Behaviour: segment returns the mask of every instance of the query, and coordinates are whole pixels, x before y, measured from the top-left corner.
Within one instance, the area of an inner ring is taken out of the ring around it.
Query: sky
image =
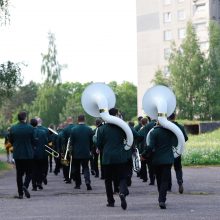
[[[40,70],[42,59],[42,54],[47,54],[48,42],[48,31],[55,34],[57,50],[58,54],[57,59],[60,64],[66,64],[67,68],[61,72],[62,82],[79,82],[83,83],[91,81],[96,82],[105,82],[116,81],[120,83],[124,81],[128,81],[137,85],[137,43],[136,20],[136,0],[42,0],[10,0],[10,24],[6,26],[0,26],[0,64],[9,60],[13,62],[24,62],[27,66],[22,68],[22,75],[24,78],[24,85],[31,80],[42,83],[43,79]]]

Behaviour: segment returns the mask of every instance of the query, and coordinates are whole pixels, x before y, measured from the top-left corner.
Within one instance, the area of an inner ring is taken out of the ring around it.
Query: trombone
[[[47,152],[56,158],[59,158],[59,153],[47,145],[45,145],[45,151]]]
[[[67,158],[68,153],[70,150],[70,138],[68,138],[67,146],[66,147],[66,151],[64,156],[65,157],[61,159],[61,163],[66,166],[69,166],[69,162],[70,163],[68,159]]]

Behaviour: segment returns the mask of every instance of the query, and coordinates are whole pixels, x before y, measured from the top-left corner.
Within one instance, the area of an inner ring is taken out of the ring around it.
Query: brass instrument
[[[45,145],[45,151],[53,156],[57,158],[59,158],[59,153],[47,145]]]
[[[61,164],[65,166],[69,166],[70,163],[68,159],[67,158],[68,153],[70,149],[70,138],[68,138],[67,147],[66,145],[66,150],[64,158],[61,158]]]
[[[133,166],[133,170],[138,173],[139,171],[140,173],[141,167],[141,163],[140,156],[138,148],[135,147],[133,150],[132,156]]]

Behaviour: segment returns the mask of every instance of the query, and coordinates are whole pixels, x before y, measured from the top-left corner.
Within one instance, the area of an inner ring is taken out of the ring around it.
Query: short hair
[[[117,108],[113,108],[109,109],[109,114],[113,116],[116,116],[118,113],[119,112]]]
[[[24,121],[27,117],[27,113],[24,111],[22,111],[18,113],[18,120],[20,121]]]
[[[148,119],[146,118],[142,118],[141,120],[141,124],[144,125],[146,125],[148,123]]]
[[[37,122],[36,118],[32,118],[30,121],[30,124],[34,127],[36,127],[38,124],[38,120]]]
[[[96,127],[97,126],[101,125],[102,121],[102,119],[98,118],[97,118],[95,122]]]
[[[140,116],[138,118],[139,123],[140,121],[141,123],[141,119],[144,117]]]
[[[129,121],[128,124],[130,127],[134,127],[134,122],[133,121]]]
[[[78,122],[84,122],[85,120],[85,116],[83,115],[79,115],[78,118]]]

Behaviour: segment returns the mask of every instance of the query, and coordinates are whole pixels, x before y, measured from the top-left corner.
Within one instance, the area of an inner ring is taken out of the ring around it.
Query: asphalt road
[[[17,193],[16,178],[15,169],[0,175],[0,220],[5,220],[9,219],[14,220],[20,219],[24,220],[29,219],[63,219],[92,220],[116,220],[120,219],[125,220],[140,220],[145,219],[156,220],[161,219],[166,220],[171,220],[175,219],[179,220],[184,219],[202,220],[208,219],[215,220],[220,219],[220,167],[192,167],[194,168],[184,167],[184,193],[179,195],[174,173],[173,171],[173,183],[172,192],[168,193],[167,198],[167,210],[161,210],[158,206],[157,199],[158,195],[156,186],[149,186],[148,183],[144,183],[134,174],[132,181],[132,185],[130,188],[130,194],[127,198],[128,207],[127,210],[122,210],[120,206],[120,198],[115,194],[115,207],[106,207],[106,198],[104,184],[102,179],[91,177],[93,191],[87,191],[84,181],[80,189],[74,189],[74,184],[64,184],[61,172],[56,176],[50,172],[48,176],[48,185],[44,185],[43,191],[31,191],[31,185],[29,188],[31,195],[30,199],[25,198],[21,200],[13,198]]]

